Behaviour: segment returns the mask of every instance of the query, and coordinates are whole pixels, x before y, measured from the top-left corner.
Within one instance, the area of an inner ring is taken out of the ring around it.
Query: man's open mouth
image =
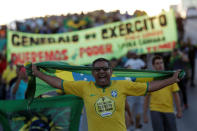
[[[99,78],[99,81],[105,81],[106,80],[106,76],[105,75],[101,75],[97,78]]]

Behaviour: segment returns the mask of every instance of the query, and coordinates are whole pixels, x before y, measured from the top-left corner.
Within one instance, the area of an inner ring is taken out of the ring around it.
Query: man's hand
[[[143,115],[144,123],[148,124],[146,123],[148,123],[148,118],[147,114],[145,114]]]
[[[177,111],[176,116],[176,117],[180,119],[182,116],[182,111]]]
[[[32,65],[32,74],[36,76],[36,72],[38,71],[37,68],[37,66],[33,64]]]
[[[133,118],[129,117],[129,121],[130,125],[134,125],[134,123]]]
[[[179,76],[179,74],[181,70],[176,70],[178,71],[174,72],[173,76],[170,77],[166,79],[162,80],[154,80],[150,82],[149,81],[149,85],[148,92],[151,92],[159,90],[167,86],[171,85],[180,81]]]
[[[62,89],[61,86],[62,79],[59,78],[54,76],[51,76],[39,71],[36,66],[37,65],[33,65],[32,63],[32,74],[37,77],[44,81],[50,85],[55,88]]]
[[[180,80],[179,78],[179,74],[181,70],[178,70],[173,74],[172,79],[174,79],[175,82],[179,82]]]

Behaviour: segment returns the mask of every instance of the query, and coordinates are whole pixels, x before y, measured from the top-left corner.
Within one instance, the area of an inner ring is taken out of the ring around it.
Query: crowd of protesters
[[[12,96],[12,91],[11,86],[15,85],[18,79],[20,79],[19,74],[23,76],[24,75],[21,71],[21,65],[17,66],[13,65],[13,61],[6,61],[6,29],[12,30],[29,33],[49,34],[58,33],[62,33],[76,31],[93,27],[95,27],[109,23],[120,21],[123,21],[127,19],[139,16],[146,15],[146,12],[138,10],[135,11],[133,15],[129,15],[127,11],[123,14],[121,14],[119,10],[114,11],[110,12],[106,12],[103,10],[98,10],[96,11],[90,12],[86,14],[83,13],[79,14],[71,14],[56,16],[50,16],[31,18],[26,19],[22,21],[14,21],[7,25],[4,25],[0,26],[0,43],[1,47],[0,60],[0,78],[1,82],[0,95],[0,99],[10,99],[8,98]]]
[[[189,108],[187,96],[187,89],[188,85],[191,87],[195,87],[194,81],[195,63],[195,59],[196,47],[194,43],[191,43],[191,39],[189,38],[185,41],[183,41],[184,33],[183,23],[181,22],[184,21],[178,17],[177,18],[177,27],[179,34],[178,42],[177,42],[176,47],[172,52],[142,55],[138,56],[133,51],[129,51],[126,55],[118,59],[113,58],[111,61],[113,67],[117,67],[137,69],[152,69],[151,58],[156,55],[163,56],[166,70],[171,70],[182,69],[186,71],[187,75],[182,81],[178,83],[180,90],[180,94],[182,101],[182,106],[184,110]],[[126,12],[127,13],[122,14],[118,11],[119,10],[107,13],[103,10],[99,10],[85,14],[84,13],[78,14],[70,14],[58,16],[48,16],[36,18],[32,18],[21,21],[15,21],[8,25],[9,29],[23,32],[32,33],[48,34],[69,32],[74,31],[95,27],[105,24],[124,20],[142,15],[146,15],[146,13],[142,11],[135,11],[134,15],[130,15]],[[28,78],[25,69],[22,65],[13,65],[13,61],[6,61],[6,48],[3,49],[0,54],[0,100],[11,99],[24,99]],[[142,128],[142,123],[140,121],[143,108],[142,106],[143,102],[143,97],[138,99],[134,98],[128,98],[128,102],[131,106],[130,107],[131,109],[136,102],[138,104],[135,121],[135,128]]]
[[[96,11],[85,14],[83,12],[80,14],[70,14],[58,16],[48,16],[37,18],[26,19],[25,21],[15,21],[10,24],[10,29],[19,31],[23,32],[34,33],[48,34],[57,33],[62,33],[67,32],[76,31],[93,27],[96,27],[104,24],[109,23],[120,21],[123,21],[130,18],[137,16],[139,11],[135,11],[137,12],[133,14],[135,15],[129,15],[127,12],[123,14],[121,14],[119,10],[107,13],[106,12],[102,10],[97,10],[99,11]]]

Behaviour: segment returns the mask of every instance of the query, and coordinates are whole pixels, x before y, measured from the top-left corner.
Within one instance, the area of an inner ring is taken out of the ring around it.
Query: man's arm
[[[132,118],[132,114],[130,110],[129,104],[128,103],[126,99],[125,104],[125,109],[128,114],[130,118]]]
[[[61,89],[61,85],[62,79],[58,78],[53,76],[47,75],[43,73],[36,69],[38,68],[36,66],[32,64],[32,69],[33,75],[34,75],[47,83],[52,86],[52,87]]]
[[[181,118],[182,116],[182,112],[180,98],[178,92],[174,92],[173,95],[176,106],[177,112],[176,116],[177,118]]]
[[[173,74],[173,76],[167,79],[162,80],[158,80],[152,81],[149,83],[148,92],[151,92],[156,91],[160,89],[175,83],[180,81],[178,78],[178,76],[180,72],[180,71],[181,70],[177,71]]]
[[[150,98],[150,95],[146,95],[144,99],[144,103],[143,107],[144,109],[143,113],[144,123],[148,123],[148,114],[147,116],[149,102]]]
[[[125,104],[125,110],[127,113],[129,117],[129,122],[132,126],[134,123],[132,113],[131,113],[129,105],[126,99]]]

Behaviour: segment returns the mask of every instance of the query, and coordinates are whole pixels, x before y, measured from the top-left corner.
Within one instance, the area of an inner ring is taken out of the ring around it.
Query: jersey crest
[[[115,110],[115,104],[114,100],[113,100],[106,96],[102,97],[98,98],[98,99],[95,104],[95,109],[97,113],[98,114],[102,117],[107,117],[112,115]]]
[[[117,95],[118,95],[116,90],[112,90],[111,93],[112,98],[113,97],[117,97]]]

